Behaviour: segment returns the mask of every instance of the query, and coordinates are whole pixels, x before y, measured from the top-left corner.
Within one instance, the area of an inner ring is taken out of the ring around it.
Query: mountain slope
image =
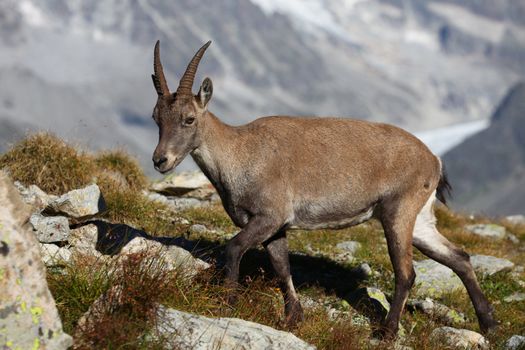
[[[445,155],[443,159],[449,173],[457,198],[457,206],[471,210],[480,210],[492,214],[513,214],[525,212],[525,83],[519,83],[510,90],[493,114],[491,125],[486,129],[468,139]]]
[[[178,79],[195,50],[210,38],[213,42],[202,62],[196,84],[207,74],[213,79],[215,90],[210,109],[230,123],[237,124],[268,114],[337,115],[395,123],[411,130],[416,130],[485,118],[506,89],[522,76],[520,50],[525,47],[525,25],[510,17],[491,12],[484,6],[471,1],[466,6],[448,1],[353,1],[319,0],[297,1],[254,0],[194,1],[111,0],[90,2],[57,0],[7,0],[0,3],[0,50],[8,54],[0,55],[0,90],[9,95],[14,91],[29,91],[14,102],[0,104],[0,118],[23,129],[49,129],[63,137],[90,143],[91,147],[130,145],[146,169],[151,169],[151,154],[156,142],[157,132],[150,118],[155,96],[149,76],[152,70],[152,45],[161,38],[163,60],[171,88],[175,90]],[[458,10],[468,18],[467,26],[452,14]],[[497,9],[505,12],[512,0],[505,0]],[[65,92],[63,103],[50,103],[60,96],[57,91]],[[483,32],[472,30],[481,24],[491,29]],[[499,54],[506,46],[515,48],[510,54]],[[26,88],[37,80],[39,88]],[[24,82],[24,74],[29,75],[32,82]],[[109,131],[100,130],[106,124]]]

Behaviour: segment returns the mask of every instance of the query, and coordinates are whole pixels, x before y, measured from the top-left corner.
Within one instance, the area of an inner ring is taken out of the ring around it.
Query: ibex
[[[381,328],[385,335],[393,336],[397,333],[399,320],[415,278],[412,245],[429,257],[451,268],[461,279],[469,294],[476,312],[481,330],[485,332],[496,326],[492,307],[480,288],[467,254],[438,233],[433,207],[436,197],[444,202],[449,185],[440,161],[418,138],[395,126],[358,120],[338,118],[314,118],[279,116],[264,117],[242,126],[228,126],[207,109],[213,91],[211,79],[205,78],[197,94],[193,96],[192,87],[198,65],[210,42],[201,47],[190,61],[175,93],[169,90],[160,60],[158,40],[154,50],[154,68],[153,81],[158,97],[152,116],[159,128],[159,142],[154,152],[153,161],[156,170],[164,174],[173,169],[189,154],[215,187],[229,216],[241,230],[226,246],[226,284],[233,288],[238,284],[240,258],[249,249],[261,243],[267,251],[284,295],[286,321],[290,326],[303,319],[303,312],[291,278],[286,233],[289,229],[339,229],[359,224],[374,217],[382,223],[395,276],[395,290],[391,308]]]

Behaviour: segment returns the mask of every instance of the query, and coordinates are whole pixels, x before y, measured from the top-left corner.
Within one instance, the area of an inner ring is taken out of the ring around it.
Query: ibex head
[[[158,95],[158,99],[152,116],[159,128],[159,142],[153,154],[153,161],[155,169],[162,173],[166,173],[175,167],[192,151],[200,145],[199,126],[207,110],[207,105],[212,95],[213,86],[210,78],[205,78],[197,95],[193,95],[192,88],[198,65],[206,49],[211,44],[211,40],[199,49],[190,62],[183,76],[175,93],[170,93],[160,60],[159,47],[159,41],[157,41],[154,51],[154,73],[152,77],[154,85]]]

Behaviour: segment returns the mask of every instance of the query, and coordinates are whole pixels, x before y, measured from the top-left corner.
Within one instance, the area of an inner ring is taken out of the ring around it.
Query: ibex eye
[[[195,119],[194,117],[189,117],[185,119],[184,122],[186,125],[190,125],[194,123]]]

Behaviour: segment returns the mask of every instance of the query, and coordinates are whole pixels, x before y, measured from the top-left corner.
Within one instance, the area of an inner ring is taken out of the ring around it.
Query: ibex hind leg
[[[302,308],[295,290],[290,272],[290,268],[288,247],[285,229],[281,229],[277,234],[265,242],[263,244],[268,253],[276,275],[279,281],[281,291],[282,291],[285,303],[285,322],[287,326],[291,328],[295,326],[298,322],[302,321],[304,317]]]
[[[393,268],[395,277],[395,289],[392,304],[386,318],[378,335],[388,338],[394,338],[398,332],[399,321],[411,288],[415,279],[415,274],[412,261],[412,234],[417,213],[420,208],[414,208],[414,204],[409,195],[403,197],[387,200],[381,204],[381,210],[380,219],[383,226],[388,247],[389,254]]]
[[[493,316],[493,309],[489,302],[481,290],[470,261],[469,255],[449,241],[436,229],[436,220],[433,209],[433,205],[435,201],[435,195],[433,193],[418,215],[416,221],[413,238],[413,245],[430,258],[450,268],[459,276],[466,288],[473,304],[479,323],[482,332],[486,332],[498,325]]]

